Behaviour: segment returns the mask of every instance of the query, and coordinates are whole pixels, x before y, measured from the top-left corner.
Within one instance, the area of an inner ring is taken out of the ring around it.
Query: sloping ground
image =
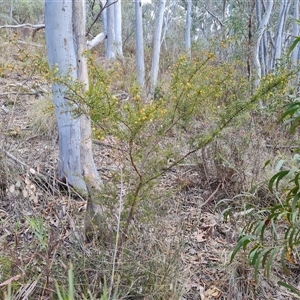
[[[54,124],[43,125],[39,128],[36,115],[31,113],[40,101],[45,101],[49,87],[37,84],[37,78],[22,78],[16,74],[8,74],[0,82],[0,100],[1,114],[0,119],[2,158],[2,165],[0,215],[1,222],[0,233],[1,247],[0,265],[0,282],[6,281],[8,273],[14,281],[22,280],[22,286],[14,299],[32,299],[30,295],[39,284],[37,280],[22,278],[26,273],[29,265],[38,272],[42,270],[50,271],[47,264],[53,268],[57,265],[64,265],[65,270],[69,269],[66,261],[74,254],[74,247],[77,246],[77,253],[89,256],[95,251],[92,246],[84,242],[82,236],[82,224],[85,208],[85,200],[75,195],[71,196],[68,190],[62,192],[55,179],[55,170],[57,163],[57,137]],[[278,287],[275,282],[284,277],[278,272],[268,281],[262,277],[258,283],[253,280],[253,272],[245,263],[245,258],[240,257],[233,264],[229,264],[230,254],[238,237],[238,233],[243,223],[242,217],[225,222],[220,215],[221,209],[214,210],[216,203],[220,200],[234,196],[234,185],[229,174],[215,177],[205,176],[203,168],[196,164],[183,164],[174,168],[163,177],[159,188],[174,192],[167,203],[161,204],[163,211],[159,216],[161,224],[160,240],[152,240],[154,247],[163,247],[177,239],[180,246],[180,273],[176,279],[183,287],[181,300],[233,299],[237,300],[256,299],[296,299],[288,291]],[[111,137],[94,144],[95,160],[104,181],[109,181],[112,172],[116,170],[117,152],[118,144]],[[33,230],[28,229],[26,217],[41,216],[53,230],[50,237],[51,248],[43,259],[37,251]],[[40,293],[40,299],[51,299],[53,290]],[[35,172],[42,172],[48,179],[48,185],[36,176]],[[161,296],[126,298],[128,299],[168,299]],[[141,225],[141,238],[147,243],[146,233],[152,232],[146,228],[143,234]],[[14,264],[5,262],[5,254],[13,258]],[[293,281],[298,282],[299,271],[295,270]],[[48,281],[54,281],[50,274],[47,274]]]

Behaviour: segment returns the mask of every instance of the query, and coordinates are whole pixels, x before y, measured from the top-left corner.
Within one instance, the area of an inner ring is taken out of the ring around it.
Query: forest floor
[[[66,193],[56,192],[44,186],[42,181],[33,179],[35,174],[39,173],[53,181],[53,186],[57,186],[55,182],[55,172],[58,161],[58,139],[54,119],[35,116],[35,108],[49,96],[50,86],[40,85],[38,78],[26,78],[13,72],[0,79],[0,115],[2,168],[0,212],[0,245],[1,249],[0,264],[0,283],[10,278],[14,281],[22,280],[17,299],[31,299],[31,293],[38,282],[32,279],[19,279],[27,273],[27,264],[38,264],[35,258],[33,248],[26,258],[23,247],[30,247],[33,237],[24,220],[28,216],[42,215],[51,227],[64,226],[64,232],[60,230],[59,243],[66,250],[71,246],[69,235],[82,232],[82,221],[85,209],[85,200],[77,197],[73,198]],[[232,197],[232,184],[225,173],[222,177],[206,177],[199,165],[188,162],[174,168],[163,177],[160,187],[174,191],[169,204],[164,204],[169,210],[164,212],[165,219],[161,220],[162,224],[166,224],[164,235],[170,238],[175,234],[180,234],[181,247],[179,257],[180,272],[178,280],[183,288],[181,300],[212,299],[244,300],[249,299],[298,299],[287,290],[277,285],[276,281],[287,279],[280,271],[276,269],[269,281],[261,273],[259,282],[254,281],[252,269],[246,265],[246,259],[241,256],[230,265],[230,256],[244,222],[243,218],[237,214],[226,222],[223,218],[220,209],[214,209],[219,200]],[[108,137],[104,141],[94,143],[95,162],[104,181],[110,179],[110,171],[117,168],[115,154],[116,141]],[[3,261],[5,250],[7,255],[15,259],[13,270],[9,277]],[[299,277],[298,267],[294,266],[292,282],[297,285]],[[42,270],[49,261],[49,257],[39,266]],[[178,222],[182,226],[178,232]],[[1,289],[8,288],[5,283]],[[156,299],[152,296],[144,299]]]

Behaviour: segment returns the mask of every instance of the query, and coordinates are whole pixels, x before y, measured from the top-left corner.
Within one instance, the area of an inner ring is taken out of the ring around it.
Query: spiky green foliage
[[[269,277],[273,266],[279,260],[283,272],[287,275],[291,274],[289,266],[296,264],[295,256],[299,249],[300,241],[300,187],[299,183],[300,173],[300,156],[297,152],[290,160],[279,160],[276,168],[278,171],[269,181],[268,187],[277,200],[274,204],[256,213],[255,220],[245,227],[235,247],[231,256],[231,263],[237,254],[242,248],[247,253],[248,259],[248,263],[254,267],[255,274],[255,278],[258,279],[259,272],[263,268],[265,276]],[[299,117],[300,99],[292,97],[293,101],[286,108],[280,119],[286,126],[290,126],[290,132],[294,134],[299,125]],[[286,282],[279,281],[278,284],[287,288],[296,294],[300,295],[298,290]],[[296,152],[300,151],[299,147]]]

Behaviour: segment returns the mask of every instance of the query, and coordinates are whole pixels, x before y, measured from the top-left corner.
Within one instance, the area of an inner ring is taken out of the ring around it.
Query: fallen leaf
[[[23,197],[26,198],[28,197],[28,191],[24,188],[22,192],[23,193]]]
[[[11,185],[9,188],[9,192],[12,193],[14,193],[15,189],[15,185]]]
[[[202,242],[206,241],[205,234],[203,232],[199,232],[194,235],[196,239],[196,241],[200,243],[201,242]]]

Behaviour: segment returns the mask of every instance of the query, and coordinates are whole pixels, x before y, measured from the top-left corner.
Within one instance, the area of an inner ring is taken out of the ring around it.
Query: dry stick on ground
[[[222,184],[223,183],[219,183],[217,187],[213,193],[200,205],[200,209],[201,208],[211,200],[215,196]]]
[[[42,93],[43,92],[3,92],[5,93],[0,93],[0,98],[1,96],[14,95],[38,95]]]
[[[38,172],[33,168],[24,162],[20,160],[13,155],[2,147],[0,147],[0,152],[2,152],[9,158],[14,162],[19,165],[28,169],[32,175],[34,175],[40,180],[49,184],[49,179],[52,180],[58,184],[62,185],[66,187],[82,200],[85,201],[85,199],[75,190],[67,184],[61,181],[55,177],[43,172]]]

